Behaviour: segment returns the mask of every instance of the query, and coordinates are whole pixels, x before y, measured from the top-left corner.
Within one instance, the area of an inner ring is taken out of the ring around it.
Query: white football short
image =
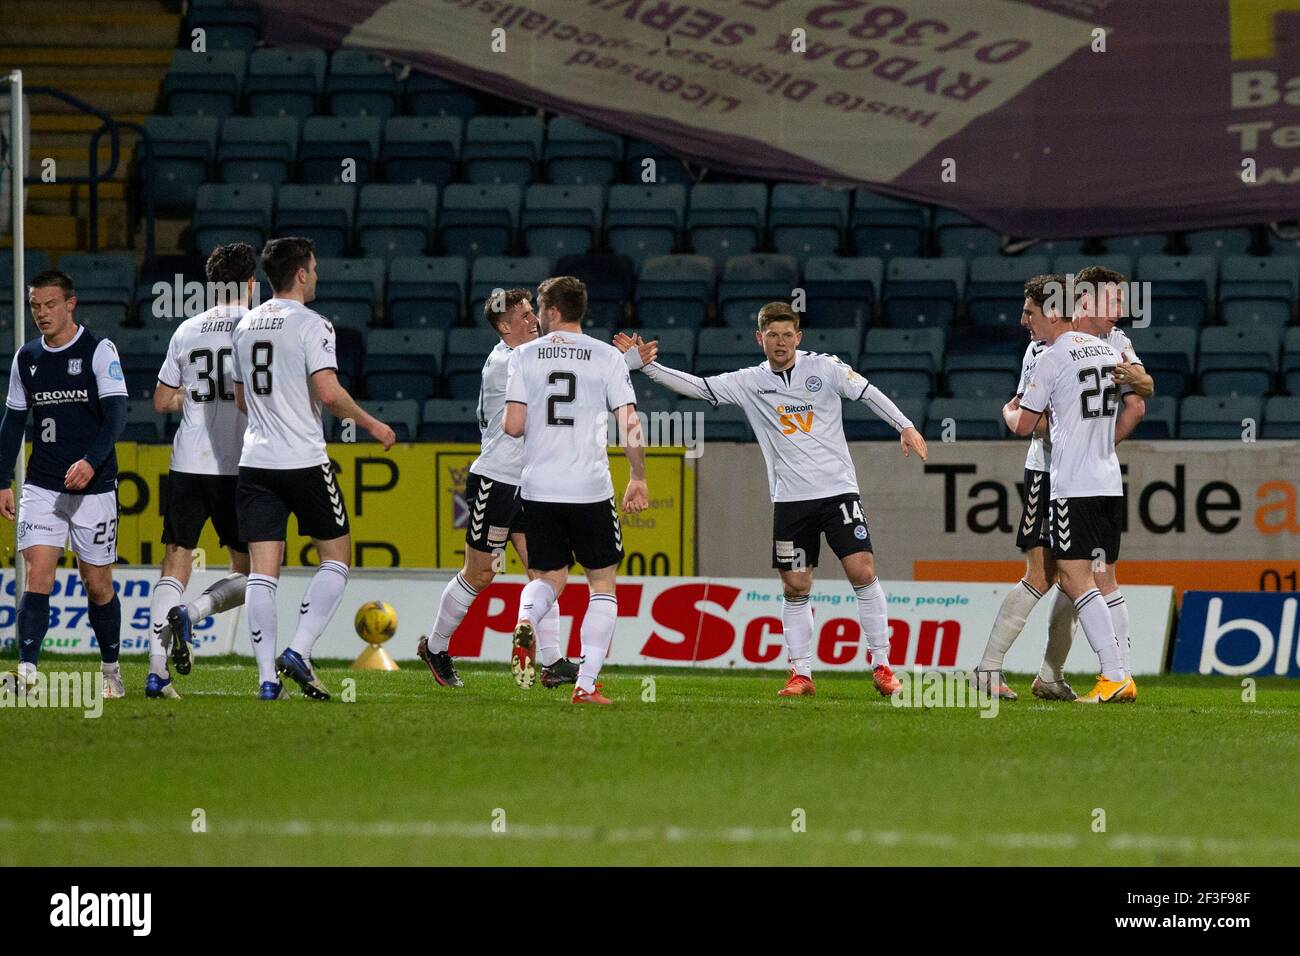
[[[118,506],[116,490],[88,495],[63,493],[26,483],[22,489],[18,510],[17,549],[21,551],[33,545],[48,545],[65,548],[70,540],[73,552],[87,564],[101,566],[116,563],[117,554]]]

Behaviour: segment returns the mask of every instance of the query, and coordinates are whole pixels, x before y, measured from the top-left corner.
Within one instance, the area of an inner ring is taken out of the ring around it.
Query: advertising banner
[[[1209,591],[1194,591],[1184,594],[1173,659],[1174,672],[1242,676],[1277,676],[1300,677],[1300,645],[1296,631],[1300,593],[1244,593]]]

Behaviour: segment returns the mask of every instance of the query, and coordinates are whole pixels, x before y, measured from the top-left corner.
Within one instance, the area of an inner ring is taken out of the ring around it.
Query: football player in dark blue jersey
[[[128,394],[117,350],[111,342],[78,325],[74,315],[77,301],[71,278],[62,272],[48,271],[36,275],[29,284],[29,307],[41,336],[25,344],[14,357],[4,415],[0,423],[0,515],[9,520],[18,517],[17,546],[25,562],[26,582],[16,613],[20,668],[10,679],[21,691],[34,673],[49,621],[50,598],[59,560],[70,539],[88,598],[88,617],[101,653],[105,697],[124,696],[119,664],[121,606],[113,588],[112,567],[115,561],[118,523],[116,442],[125,426]],[[35,437],[17,510],[11,485],[30,410],[34,415]]]

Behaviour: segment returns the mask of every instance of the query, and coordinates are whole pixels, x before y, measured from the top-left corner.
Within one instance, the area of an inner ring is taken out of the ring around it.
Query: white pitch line
[[[199,838],[266,837],[349,838],[353,839],[396,838],[550,841],[615,844],[653,844],[660,843],[757,844],[809,842],[826,845],[920,846],[945,850],[968,848],[1043,850],[1084,850],[1169,852],[1188,855],[1200,852],[1213,856],[1263,851],[1300,856],[1300,840],[1267,839],[1247,840],[1231,838],[1126,834],[1084,836],[1062,833],[991,833],[975,836],[936,832],[896,830],[825,830],[814,827],[801,834],[786,828],[730,827],[708,828],[676,826],[604,827],[561,824],[508,824],[498,833],[489,822],[437,821],[266,821],[209,819],[207,831]],[[0,820],[0,833],[162,836],[191,834],[189,821],[168,827],[144,819]]]

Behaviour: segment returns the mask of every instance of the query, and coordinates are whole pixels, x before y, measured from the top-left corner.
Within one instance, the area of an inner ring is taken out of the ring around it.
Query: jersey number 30
[[[229,380],[230,364],[232,357],[232,348],[221,348],[214,353],[212,349],[193,349],[189,355],[190,364],[198,366],[196,373],[197,377],[196,387],[190,393],[192,400],[197,403],[209,403],[217,400],[234,401],[233,389]]]

